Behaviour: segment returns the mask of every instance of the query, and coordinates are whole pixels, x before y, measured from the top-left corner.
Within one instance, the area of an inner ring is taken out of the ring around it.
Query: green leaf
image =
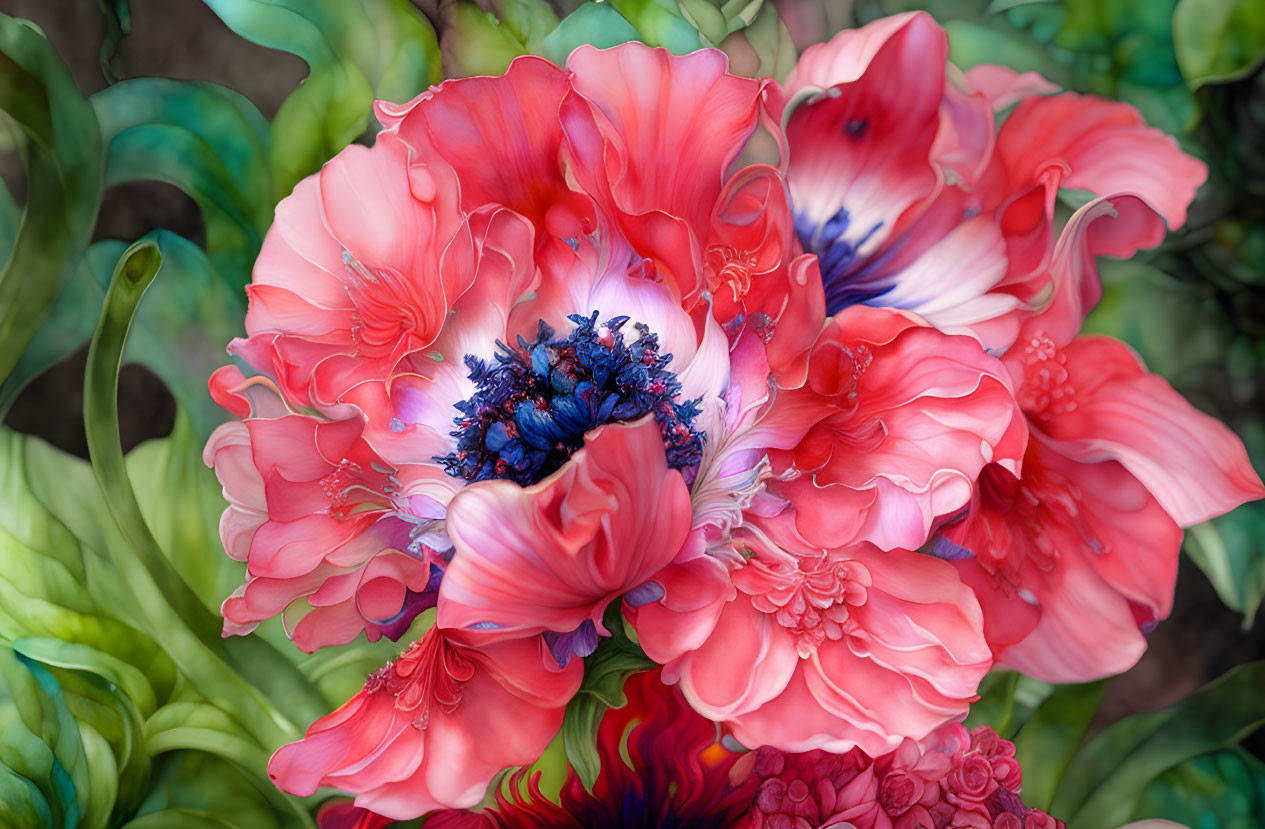
[[[674,0],[606,0],[637,30],[639,39],[651,46],[662,46],[677,54],[687,54],[709,45],[698,31],[681,13]]]
[[[102,188],[103,157],[99,131],[92,109],[77,90],[74,81],[45,38],[33,27],[0,13],[0,106],[25,136],[21,148],[26,173],[28,198],[12,249],[0,273],[0,381],[7,377],[57,298],[59,290],[75,267],[92,231]]]
[[[721,46],[731,57],[731,71],[752,77],[771,77],[783,81],[797,63],[798,53],[788,31],[772,5],[764,5],[748,27],[728,37]]]
[[[120,80],[113,66],[119,44],[125,35],[131,32],[131,16],[128,0],[98,0],[98,5],[105,19],[105,28],[99,53],[99,59],[103,76],[108,83],[115,83]]]
[[[220,275],[202,249],[177,234],[160,230],[146,236],[157,244],[163,260],[160,271],[139,306],[124,354],[124,362],[138,362],[150,368],[162,379],[190,419],[193,431],[189,442],[204,443],[212,430],[225,420],[225,413],[210,397],[207,385],[209,376],[224,363],[224,348],[230,339],[240,334],[245,311],[244,292]],[[200,444],[192,454],[200,456]],[[207,469],[200,474],[213,476]]]
[[[1265,506],[1258,502],[1242,505],[1230,513],[1187,529],[1184,549],[1209,579],[1224,604],[1244,614],[1243,626],[1246,631],[1253,626],[1265,592]]]
[[[225,821],[211,812],[177,808],[173,808],[150,813],[126,823],[122,829],[167,829],[174,826],[185,827],[189,829],[239,829],[239,825]]]
[[[273,183],[268,164],[269,126],[250,101],[230,89],[209,83],[143,78],[118,82],[93,96],[91,101],[108,148],[107,185],[139,180],[159,180],[176,186],[193,198],[201,210],[206,228],[207,249],[213,269],[237,289],[249,284],[252,267],[273,214]]]
[[[134,603],[117,569],[108,566],[96,551],[122,544],[111,522],[88,465],[37,440],[0,430],[0,639],[12,642],[24,636],[49,637],[85,644],[137,667],[158,687],[169,688],[172,666],[152,640],[128,626]]]
[[[607,707],[619,708],[628,703],[623,688],[628,677],[635,673],[651,669],[656,666],[627,635],[622,614],[622,600],[615,600],[608,606],[602,624],[615,635],[600,640],[597,649],[585,659],[584,674],[580,689],[565,709],[562,733],[567,758],[585,787],[591,789],[600,771],[600,760],[596,748],[598,726]]]
[[[1132,819],[1161,818],[1204,829],[1257,829],[1261,815],[1265,814],[1265,764],[1241,749],[1231,749],[1208,754],[1169,769],[1145,789]]]
[[[978,689],[981,699],[972,705],[965,726],[972,729],[978,726],[988,726],[1004,738],[1014,739],[1033,714],[1054,692],[1055,686],[1009,670],[997,669],[987,674]]]
[[[138,670],[107,655],[83,646],[51,640],[25,639],[16,643],[15,649],[27,664],[39,662],[52,673],[65,696],[69,710],[74,716],[86,761],[86,773],[81,787],[83,814],[81,824],[85,829],[115,825],[132,814],[139,804],[150,766],[144,743],[140,711],[132,698],[114,680],[124,682],[152,711],[153,691]]]
[[[1265,684],[1265,661],[1239,665],[1183,701],[1162,711],[1131,716],[1110,727],[1079,749],[1057,789],[1050,811],[1080,829],[1109,829],[1125,823],[1134,814],[1144,791],[1157,777],[1169,769],[1194,758],[1235,744],[1265,723],[1265,697],[1259,691]]]
[[[1044,683],[1044,698],[1022,725],[1014,739],[1017,758],[1024,772],[1023,795],[1025,804],[1048,811],[1058,783],[1078,749],[1106,691],[1109,680],[1088,683],[1054,686]]]
[[[963,725],[970,730],[982,726],[990,727],[1000,735],[1009,739],[1012,734],[1011,724],[1014,716],[1014,696],[1016,685],[1020,677],[1017,672],[997,669],[986,674],[976,691],[981,698],[971,705],[968,716]]]
[[[155,712],[145,723],[146,746],[151,756],[180,751],[195,751],[210,754],[232,763],[247,773],[247,779],[272,807],[286,825],[311,825],[311,819],[299,801],[277,789],[265,776],[270,751],[241,736],[239,727],[225,712],[211,705],[192,702],[173,702]]]
[[[493,0],[490,4],[502,26],[512,33],[515,39],[524,45],[528,52],[537,52],[543,39],[559,24],[559,17],[546,0]]]
[[[583,44],[590,44],[598,48],[608,48],[627,42],[640,39],[637,29],[609,3],[587,2],[568,15],[542,42],[540,54],[560,66],[565,64],[567,58],[574,49]]]
[[[1178,63],[1188,85],[1193,89],[1209,83],[1220,83],[1246,77],[1265,57],[1265,6],[1257,0],[1180,0],[1173,15],[1173,39]]]
[[[1006,24],[1004,18],[994,17],[975,20],[956,19],[943,21],[950,41],[950,60],[965,70],[982,63],[1004,64],[1018,71],[1037,71],[1045,77],[1063,86],[1067,84],[1069,70],[1052,58],[1045,47],[1028,34]]]
[[[204,0],[232,30],[254,43],[299,55],[312,70],[304,83],[286,99],[273,121],[271,159],[277,198],[289,193],[294,184],[367,130],[374,97],[399,102],[412,98],[440,79],[440,53],[434,32],[424,16],[406,0]]]
[[[242,727],[263,745],[275,746],[295,736],[295,724],[282,715],[263,693],[226,662],[225,646],[219,639],[220,619],[203,604],[162,551],[145,520],[130,481],[119,442],[117,409],[118,373],[129,328],[139,302],[162,262],[157,246],[147,240],[129,247],[120,261],[108,290],[102,316],[89,350],[85,384],[85,421],[92,466],[110,513],[127,543],[110,557],[130,585],[145,628],[205,697],[232,714]],[[294,686],[300,700],[312,693],[309,685],[294,671],[300,682]],[[283,681],[286,675],[256,662],[254,668]],[[258,639],[246,647],[262,645]],[[238,660],[238,669],[248,664]]]
[[[464,77],[483,75],[494,76],[504,73],[513,59],[528,52],[525,44],[506,26],[493,15],[470,2],[459,2],[447,8],[441,43],[445,73],[451,76]]]
[[[709,0],[678,0],[678,6],[683,17],[705,38],[712,44],[720,44],[723,39],[742,24],[732,26],[721,9]]]
[[[82,750],[74,724],[55,680],[45,670],[31,670],[8,648],[0,646],[0,763],[34,783],[51,818],[48,825],[73,829],[79,818],[79,803],[71,773],[82,774],[84,770]]]
[[[128,476],[120,445],[117,404],[118,374],[129,330],[139,302],[156,275],[162,260],[158,247],[151,241],[142,241],[128,248],[119,261],[107,292],[103,311],[90,347],[85,381],[84,414],[89,449],[95,474],[109,509],[135,556],[161,594],[159,604],[169,604],[183,627],[204,638],[218,627],[214,618],[164,557],[145,522]],[[163,612],[156,605],[149,609],[153,615]]]
[[[0,762],[0,821],[4,826],[16,829],[45,829],[52,825],[53,819],[47,803],[36,785],[29,780]]]
[[[233,827],[237,829],[269,829],[273,827],[314,826],[310,818],[277,809],[264,793],[264,787],[275,789],[259,769],[249,774],[232,762],[205,752],[181,750],[167,753],[156,758],[150,789],[135,818],[127,826],[154,829],[170,827]]]
[[[144,674],[135,667],[111,655],[81,644],[48,638],[25,637],[15,641],[13,650],[26,660],[39,662],[47,666],[90,673],[117,687],[135,707],[138,716],[151,714],[156,708],[155,694]]]
[[[559,25],[559,17],[545,0],[485,0],[481,3],[462,0],[444,6],[441,45],[445,75],[452,77],[502,74],[514,58],[524,54],[541,53],[545,37]]]

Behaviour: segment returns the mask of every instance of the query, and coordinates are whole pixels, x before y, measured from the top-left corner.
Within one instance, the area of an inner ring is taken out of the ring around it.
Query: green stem
[[[118,377],[124,346],[137,306],[161,265],[162,256],[154,242],[142,239],[124,252],[112,277],[98,326],[91,342],[86,369],[84,413],[88,447],[93,469],[109,510],[134,555],[114,555],[112,562],[125,576],[153,637],[205,698],[235,719],[262,745],[270,748],[297,736],[295,726],[280,714],[265,697],[226,663],[219,639],[219,623],[169,563],[146,524],[129,479],[119,438],[117,403]]]

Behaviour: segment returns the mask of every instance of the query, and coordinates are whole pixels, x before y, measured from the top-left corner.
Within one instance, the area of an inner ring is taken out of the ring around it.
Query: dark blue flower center
[[[467,354],[465,361],[478,390],[468,399],[455,404],[461,414],[454,419],[457,450],[437,459],[450,475],[472,481],[507,479],[527,487],[557,470],[583,445],[585,433],[606,423],[628,422],[652,413],[663,436],[668,465],[679,470],[691,483],[701,456],[704,436],[691,425],[699,412],[699,400],[676,402],[682,387],[676,375],[666,368],[673,355],[659,353],[659,338],[641,323],[635,326],[639,338],[626,345],[621,331],[629,317],[616,317],[599,326],[597,311],[589,317],[570,315],[575,327],[567,337],[554,340],[554,332],[542,319],[533,342],[519,337],[516,349],[497,342],[498,351],[491,362]]]

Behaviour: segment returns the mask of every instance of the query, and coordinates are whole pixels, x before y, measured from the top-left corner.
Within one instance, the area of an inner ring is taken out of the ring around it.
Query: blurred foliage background
[[[739,73],[782,77],[805,45],[892,12],[926,8],[946,26],[958,66],[991,62],[1039,72],[1062,86],[1130,102],[1211,168],[1185,227],[1133,261],[1101,263],[1106,295],[1088,325],[1127,341],[1200,408],[1227,422],[1245,439],[1258,470],[1265,462],[1265,0],[603,0],[0,0],[0,416],[0,812],[3,827],[310,827],[327,792],[302,802],[274,790],[263,769],[270,751],[351,694],[398,646],[360,642],[308,656],[295,651],[275,622],[249,637],[219,640],[217,605],[242,577],[216,538],[220,490],[199,456],[206,436],[222,418],[206,394],[206,379],[243,323],[245,283],[278,199],[347,143],[373,140],[372,99],[404,100],[446,77],[501,72],[516,55],[535,52],[561,62],[574,46],[638,39],[679,52],[718,45]],[[1255,827],[1265,822],[1265,754],[1257,729],[1265,718],[1265,644],[1258,612],[1265,592],[1265,506],[1251,505],[1189,532],[1174,614],[1155,631],[1143,662],[1115,681],[1057,688],[1001,671],[990,675],[971,718],[1016,739],[1025,770],[1025,797],[1080,828],[1115,826],[1132,818],[1166,817],[1199,827]],[[561,779],[563,755],[553,750],[542,763],[547,788]]]

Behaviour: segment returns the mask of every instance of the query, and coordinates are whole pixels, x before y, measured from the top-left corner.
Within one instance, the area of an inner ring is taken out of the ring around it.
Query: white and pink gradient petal
[[[847,249],[852,257],[863,258],[875,253],[891,235],[903,213],[935,192],[942,180],[929,162],[939,122],[948,47],[946,33],[926,15],[917,13],[889,18],[860,30],[844,31],[829,43],[808,49],[783,89],[793,108],[783,115],[790,152],[789,186],[800,236],[806,246],[829,259],[830,249]],[[830,272],[833,266],[827,260],[822,271]]]

